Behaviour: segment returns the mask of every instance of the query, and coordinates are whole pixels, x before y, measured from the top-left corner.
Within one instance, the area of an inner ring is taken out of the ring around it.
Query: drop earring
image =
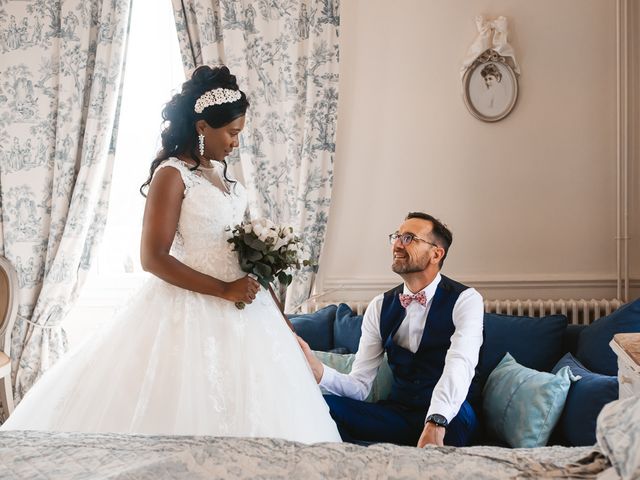
[[[199,150],[200,156],[204,157],[204,144],[205,138],[203,134],[199,134],[198,138],[199,144]]]

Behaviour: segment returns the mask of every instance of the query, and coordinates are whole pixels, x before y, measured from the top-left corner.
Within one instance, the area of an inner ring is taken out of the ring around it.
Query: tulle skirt
[[[273,437],[304,442],[340,442],[340,436],[302,351],[267,291],[262,289],[254,302],[239,311],[231,302],[181,289],[154,277],[147,282],[114,319],[44,374],[23,399],[0,430],[34,430],[263,437]]]

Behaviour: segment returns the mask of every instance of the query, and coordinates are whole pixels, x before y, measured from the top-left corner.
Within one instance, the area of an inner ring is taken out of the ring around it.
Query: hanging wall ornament
[[[494,122],[505,118],[513,109],[516,103],[518,95],[518,81],[517,77],[520,71],[513,48],[507,41],[508,23],[506,17],[501,16],[489,22],[482,15],[475,18],[478,35],[468,51],[461,70],[464,102],[472,115],[481,120],[489,122]]]

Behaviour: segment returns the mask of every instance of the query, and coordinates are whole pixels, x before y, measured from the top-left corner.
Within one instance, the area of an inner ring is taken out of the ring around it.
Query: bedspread
[[[563,447],[548,447],[533,449],[508,449],[496,447],[428,447],[424,449],[383,444],[366,447],[349,444],[324,444],[308,445],[277,439],[237,438],[36,432],[11,432],[0,432],[0,479],[144,479],[155,480],[163,478],[182,479],[243,478],[296,479],[411,479],[418,478],[457,479],[558,478],[594,478],[610,465],[596,447],[567,448]]]

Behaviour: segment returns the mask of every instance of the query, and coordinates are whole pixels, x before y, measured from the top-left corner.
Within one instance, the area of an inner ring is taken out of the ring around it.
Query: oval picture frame
[[[463,76],[463,97],[465,105],[473,116],[485,122],[495,122],[501,120],[511,113],[516,104],[518,96],[518,81],[515,73],[511,66],[507,63],[506,59],[493,50],[487,50],[482,54],[468,67]]]

